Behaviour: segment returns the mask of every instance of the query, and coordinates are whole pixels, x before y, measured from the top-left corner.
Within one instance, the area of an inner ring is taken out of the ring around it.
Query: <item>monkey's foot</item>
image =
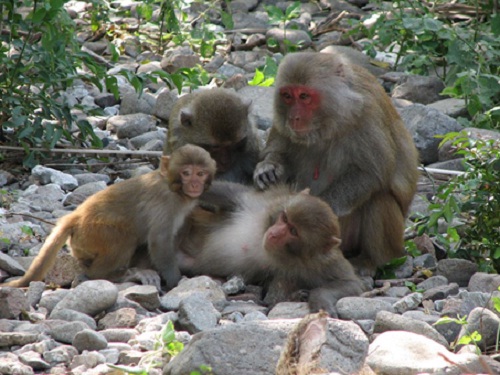
[[[127,270],[127,271],[123,278],[123,281],[137,282],[143,285],[152,285],[156,287],[160,292],[161,288],[161,280],[159,275],[156,271],[149,269],[144,269],[132,268]]]

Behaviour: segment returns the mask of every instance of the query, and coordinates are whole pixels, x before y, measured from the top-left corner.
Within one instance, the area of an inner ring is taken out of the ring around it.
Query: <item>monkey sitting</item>
[[[174,236],[183,223],[185,218],[195,206],[198,198],[210,185],[216,170],[216,164],[207,151],[194,145],[184,145],[169,156],[161,156],[160,169],[113,185],[91,196],[71,213],[61,218],[46,240],[39,253],[23,277],[2,285],[17,287],[27,286],[30,281],[42,280],[55,261],[58,251],[65,243],[68,238],[72,254],[81,264],[87,277],[91,279],[101,278],[116,281],[122,281],[133,257],[140,245],[147,245],[149,260],[166,284],[166,288],[170,289],[176,286],[181,276],[175,257]],[[135,276],[146,283],[155,285],[160,289],[160,281],[156,278],[151,279],[146,272]]]

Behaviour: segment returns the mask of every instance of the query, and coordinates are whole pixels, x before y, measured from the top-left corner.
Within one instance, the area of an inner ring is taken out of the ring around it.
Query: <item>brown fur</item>
[[[150,260],[167,284],[167,288],[173,288],[181,276],[174,258],[173,237],[187,215],[195,205],[197,201],[181,194],[179,179],[179,168],[187,164],[196,163],[206,168],[209,173],[205,188],[209,186],[215,171],[215,163],[203,149],[189,145],[173,154],[169,163],[169,157],[163,156],[159,170],[115,184],[91,196],[71,213],[61,218],[46,240],[39,253],[24,276],[5,285],[19,287],[28,285],[30,281],[42,280],[55,261],[58,251],[65,243],[68,238],[73,256],[81,262],[86,276],[92,279],[103,278],[113,280],[121,278],[130,265],[131,260],[139,246],[147,244]]]
[[[181,97],[172,110],[169,120],[169,127],[164,152],[168,154],[187,143],[195,144],[206,149],[217,162],[217,179],[219,179],[250,184],[252,181],[253,171],[258,160],[260,148],[255,127],[248,118],[250,102],[245,102],[233,91],[216,87],[215,89],[199,91]]]
[[[275,112],[273,123],[261,161],[256,168],[254,179],[257,186],[264,188],[276,182],[292,183],[299,189],[310,188],[311,194],[321,197],[328,202],[339,217],[342,234],[342,249],[346,256],[355,257],[354,262],[361,272],[373,274],[376,267],[404,254],[403,236],[404,232],[404,220],[416,189],[418,157],[413,141],[389,98],[373,76],[362,68],[350,64],[340,55],[304,52],[291,54],[285,57],[280,65],[276,81]],[[289,124],[288,107],[280,96],[280,88],[299,84],[312,89],[320,98],[320,104],[309,123],[309,132],[304,136],[294,133]]]

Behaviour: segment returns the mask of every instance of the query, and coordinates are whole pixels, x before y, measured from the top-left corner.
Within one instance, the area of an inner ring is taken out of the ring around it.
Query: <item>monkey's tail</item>
[[[46,239],[39,253],[33,261],[26,273],[19,279],[3,284],[3,286],[18,287],[27,287],[31,281],[41,281],[54,264],[59,250],[63,247],[67,239],[71,235],[72,227],[71,220],[66,220],[62,219],[54,228]]]

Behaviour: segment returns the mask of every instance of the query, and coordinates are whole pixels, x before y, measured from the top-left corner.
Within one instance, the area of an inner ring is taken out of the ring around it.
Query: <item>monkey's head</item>
[[[217,173],[224,173],[232,167],[234,154],[245,150],[248,133],[252,130],[248,115],[251,102],[244,100],[231,90],[216,88],[195,93],[193,99],[189,105],[180,110],[180,127],[177,131],[182,132],[182,138],[207,150],[217,163]]]
[[[171,191],[181,193],[192,198],[197,198],[204,190],[208,189],[212,181],[216,171],[216,162],[212,159],[207,151],[200,147],[190,144],[186,144],[173,152],[171,156],[162,156],[160,170],[162,175],[166,178]]]
[[[354,74],[349,62],[339,55],[320,53],[301,52],[287,55],[282,61],[279,67],[276,79],[275,104],[275,119],[273,126],[281,133],[296,143],[310,144],[333,138],[339,133],[351,130],[353,119],[360,113],[363,105],[363,95],[358,91],[353,81]]]
[[[264,246],[269,256],[280,266],[297,267],[305,266],[309,263],[315,263],[328,256],[332,248],[337,248],[340,244],[340,228],[337,217],[327,203],[318,198],[303,192],[297,194],[283,205],[275,209],[270,216],[270,225],[264,236]]]

